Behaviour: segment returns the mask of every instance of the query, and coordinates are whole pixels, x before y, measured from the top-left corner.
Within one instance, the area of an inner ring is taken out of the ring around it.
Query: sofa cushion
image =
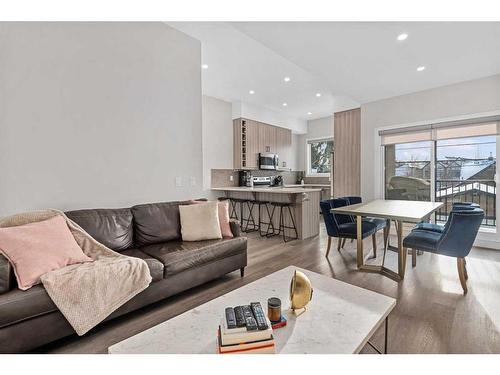
[[[188,204],[188,202],[162,202],[164,203],[141,204],[131,208],[134,219],[134,227],[135,245],[142,246],[179,239],[181,235],[179,205],[184,204]]]
[[[59,215],[42,221],[29,223],[17,226],[0,228],[0,251],[13,267],[19,289],[26,290],[39,283],[41,276],[47,273],[70,265],[93,261],[93,259],[87,256],[79,246],[69,228],[65,218]]]
[[[14,288],[15,284],[15,278],[11,263],[7,259],[7,258],[0,254],[0,294],[5,293]]]
[[[149,255],[141,251],[142,250],[131,248],[133,249],[128,249],[122,252],[121,254],[126,256],[138,258],[143,259],[147,263],[153,282],[158,281],[163,279],[164,272],[164,268],[163,263]]]
[[[174,275],[188,269],[204,265],[213,261],[241,253],[246,251],[247,242],[245,237],[237,237],[231,239],[227,238],[212,240],[190,242],[176,241],[171,241],[142,247],[141,251],[157,259],[163,263],[165,268],[165,278]]]
[[[221,239],[222,235],[218,215],[218,202],[203,202],[205,203],[179,206],[180,216],[182,241],[198,241],[216,239]]]
[[[121,209],[90,209],[78,210],[66,212],[67,216],[81,227],[95,239],[109,248],[116,251],[120,251],[132,247],[133,243],[133,218],[131,210],[126,207]]]
[[[12,290],[0,296],[0,328],[28,319],[59,310],[57,308],[46,292],[42,285],[36,285],[26,291],[23,291],[18,289]]]

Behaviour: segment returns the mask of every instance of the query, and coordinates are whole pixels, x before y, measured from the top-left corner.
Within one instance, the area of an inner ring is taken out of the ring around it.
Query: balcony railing
[[[473,202],[479,204],[481,208],[485,211],[485,217],[482,225],[485,227],[496,227],[496,182],[493,180],[478,179],[474,180],[464,180],[438,179],[436,182],[436,195],[435,200],[444,203],[443,207],[436,212],[436,221],[445,223],[452,208],[452,202]]]

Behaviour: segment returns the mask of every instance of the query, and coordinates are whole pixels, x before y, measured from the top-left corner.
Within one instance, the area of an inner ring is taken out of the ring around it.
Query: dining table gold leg
[[[403,222],[398,220],[396,226],[397,230],[398,248],[398,273],[401,279],[403,279],[405,274],[406,264],[406,250],[403,246],[403,238],[402,234],[403,226]]]
[[[364,260],[363,248],[362,233],[362,216],[357,216],[357,265],[358,269],[363,266]]]

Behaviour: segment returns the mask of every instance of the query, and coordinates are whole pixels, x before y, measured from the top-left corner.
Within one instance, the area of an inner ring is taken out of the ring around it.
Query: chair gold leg
[[[414,248],[412,248],[412,267],[416,267],[417,259],[417,250]]]
[[[467,290],[466,280],[465,259],[463,258],[457,258],[457,265],[459,276],[460,282],[463,289],[464,296],[467,293],[468,289]]]
[[[339,237],[338,240],[338,244],[337,249],[340,253],[342,242],[343,239]]]
[[[374,258],[378,257],[377,256],[377,249],[376,234],[373,234],[372,237],[373,253]]]
[[[331,247],[332,237],[328,236],[328,240],[327,247],[326,257],[328,257]]]

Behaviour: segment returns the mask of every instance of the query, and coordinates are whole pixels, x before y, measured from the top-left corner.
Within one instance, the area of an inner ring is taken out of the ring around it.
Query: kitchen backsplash
[[[211,169],[211,187],[223,187],[238,186],[238,171],[230,169]],[[296,184],[300,172],[296,171],[276,171],[256,170],[251,171],[252,175],[260,177],[265,176],[270,176],[281,175],[283,178],[283,184]],[[233,177],[233,181],[229,180],[231,175]]]

